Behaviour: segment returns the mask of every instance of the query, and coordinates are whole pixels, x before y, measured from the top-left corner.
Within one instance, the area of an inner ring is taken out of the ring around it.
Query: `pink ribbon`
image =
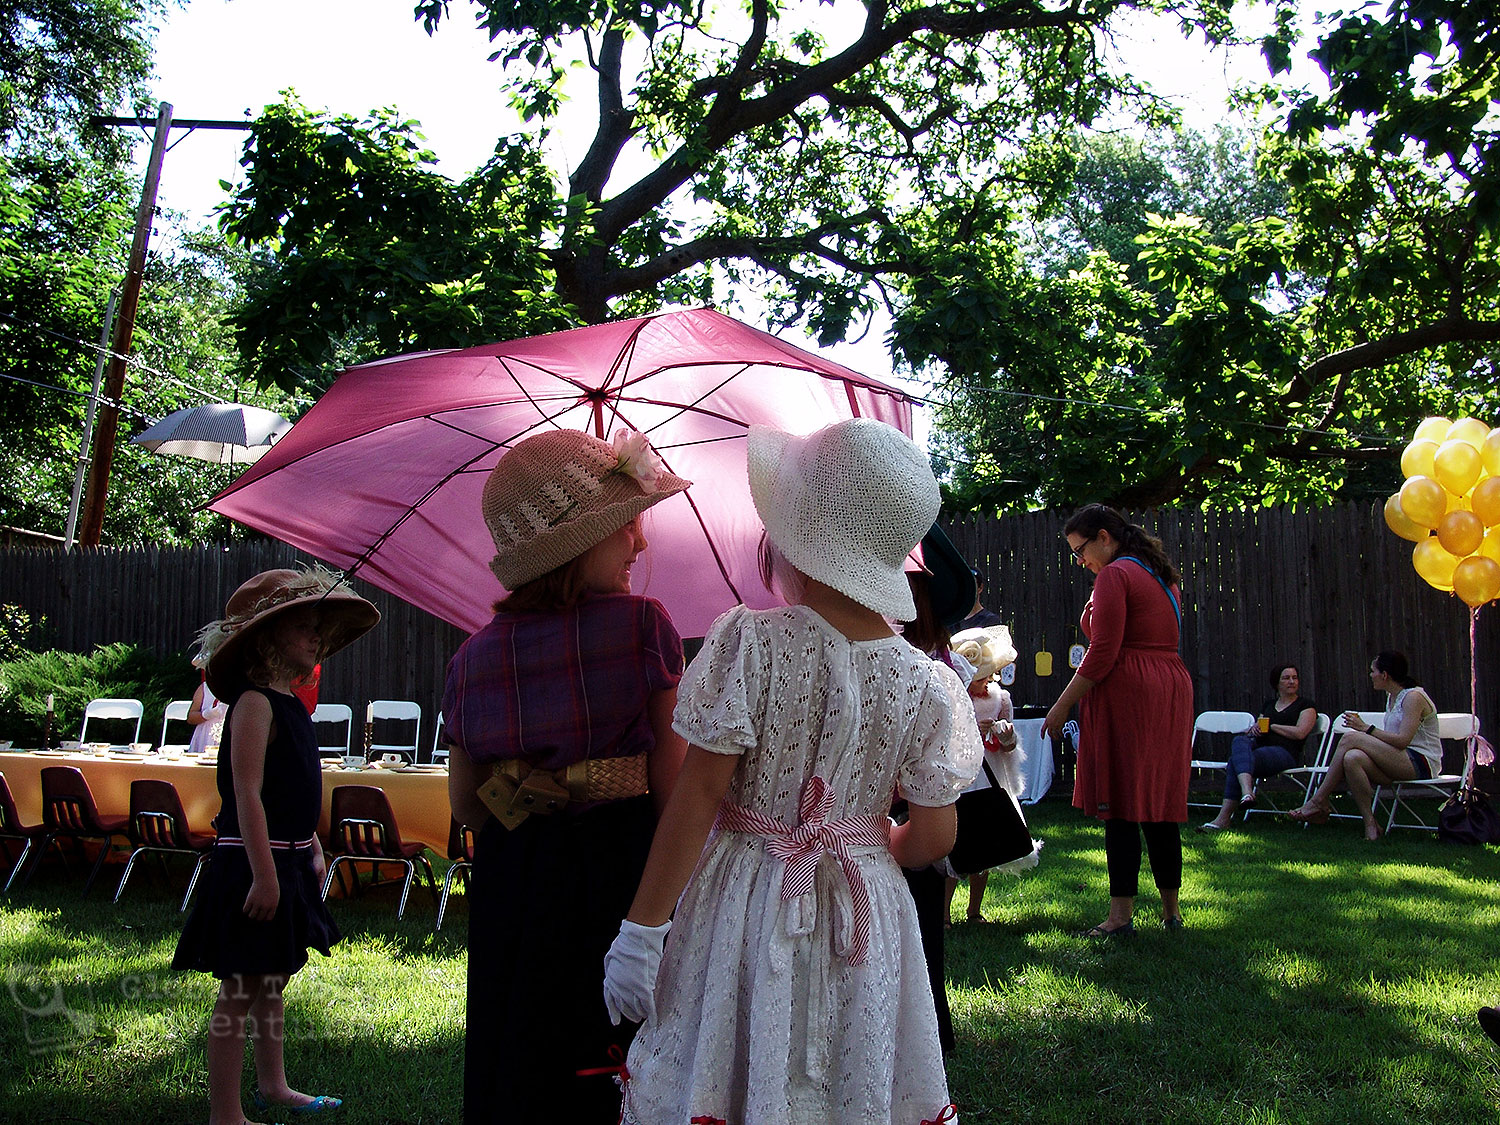
[[[950,1103],[943,1108],[938,1117],[934,1120],[923,1120],[920,1125],[944,1125],[957,1119],[957,1110],[955,1104]]]
[[[830,821],[826,820],[835,805],[834,793],[821,776],[813,776],[804,785],[799,802],[800,823],[792,828],[779,819],[726,802],[720,807],[718,829],[755,834],[771,840],[766,851],[785,862],[781,898],[785,902],[811,892],[817,865],[825,853],[834,854],[848,884],[853,911],[853,934],[846,956],[850,965],[863,965],[868,950],[871,913],[868,892],[849,846],[889,847],[889,821],[884,817],[866,813]]]

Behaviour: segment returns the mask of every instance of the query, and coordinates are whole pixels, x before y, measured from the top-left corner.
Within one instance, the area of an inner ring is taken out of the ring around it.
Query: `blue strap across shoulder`
[[[1154,569],[1138,557],[1122,555],[1116,557],[1135,563],[1152,575],[1156,580],[1168,597],[1176,616],[1179,627],[1179,646],[1181,637],[1182,615],[1177,596]]]

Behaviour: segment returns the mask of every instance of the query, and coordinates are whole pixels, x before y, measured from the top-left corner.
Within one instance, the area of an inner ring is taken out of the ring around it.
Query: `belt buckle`
[[[532,813],[545,815],[563,809],[570,800],[570,793],[547,771],[533,770],[521,781],[497,769],[477,792],[479,798],[503,826],[510,830],[516,829]]]

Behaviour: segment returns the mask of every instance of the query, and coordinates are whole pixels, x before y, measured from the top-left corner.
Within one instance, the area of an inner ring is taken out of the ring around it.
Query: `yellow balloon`
[[[1414,440],[1428,440],[1438,444],[1446,440],[1447,434],[1452,425],[1452,421],[1445,417],[1438,416],[1425,418],[1417,428],[1414,435]]]
[[[1461,439],[1453,439],[1443,443],[1438,449],[1434,457],[1434,478],[1449,492],[1458,496],[1466,494],[1478,478],[1481,467],[1481,457],[1476,447]]]
[[[1475,552],[1483,542],[1485,530],[1480,518],[1471,511],[1460,510],[1447,513],[1440,522],[1437,533],[1439,541],[1445,550],[1456,557],[1461,559]]]
[[[1385,503],[1384,510],[1385,520],[1389,529],[1398,536],[1415,543],[1429,537],[1430,531],[1409,519],[1401,508],[1399,493],[1390,495]]]
[[[1452,580],[1454,592],[1470,607],[1477,608],[1500,597],[1500,563],[1484,556],[1475,556],[1461,561],[1455,569]]]
[[[1408,479],[1399,490],[1400,505],[1405,515],[1420,526],[1435,529],[1447,510],[1447,494],[1442,485],[1432,478],[1424,476],[1418,476]]]
[[[1403,475],[1408,478],[1415,476],[1434,476],[1434,459],[1439,447],[1436,442],[1424,440],[1413,440],[1403,451],[1400,462]]]
[[[1488,436],[1490,429],[1487,425],[1472,417],[1465,417],[1453,423],[1447,432],[1446,439],[1450,441],[1457,440],[1473,446],[1476,450],[1481,448]]]
[[[1500,426],[1490,431],[1481,449],[1481,454],[1486,470],[1493,476],[1500,477]]]
[[[1484,540],[1477,553],[1500,563],[1500,527],[1488,529]]]
[[[1474,487],[1471,497],[1472,510],[1484,526],[1491,527],[1500,524],[1500,477],[1493,476],[1482,480]]]
[[[1413,550],[1413,565],[1418,574],[1433,587],[1445,591],[1451,590],[1453,575],[1460,560],[1444,549],[1435,536],[1416,544]]]

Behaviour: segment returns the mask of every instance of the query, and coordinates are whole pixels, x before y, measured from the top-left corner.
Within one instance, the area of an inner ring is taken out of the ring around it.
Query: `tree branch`
[[[1058,28],[1084,24],[1099,17],[1070,8],[1054,12],[1016,5],[957,12],[938,5],[911,10],[886,24],[884,0],[872,1],[861,36],[840,54],[804,68],[757,99],[742,100],[739,88],[728,88],[729,79],[748,82],[751,71],[747,43],[730,74],[719,80],[714,102],[700,131],[660,162],[654,170],[601,206],[595,230],[605,244],[668,198],[720,152],[735,137],[784,117],[811,98],[831,95],[838,85],[869,67],[899,45],[929,31],[955,40],[971,41],[996,32]]]
[[[693,239],[636,266],[609,271],[604,287],[613,294],[632,292],[648,288],[684,270],[711,261],[732,258],[750,259],[771,272],[786,274],[785,270],[770,259],[810,255],[855,272],[873,274],[909,272],[914,266],[902,259],[863,261],[820,241],[827,235],[860,223],[884,221],[885,216],[874,209],[861,214],[813,229],[795,236],[764,238],[725,235],[712,235]]]
[[[592,201],[597,202],[620,153],[635,131],[634,114],[624,106],[621,72],[624,40],[624,26],[616,22],[605,30],[597,65],[599,97],[599,123],[595,138],[570,180],[570,196],[582,195]]]
[[[1489,343],[1500,341],[1500,322],[1461,317],[1445,317],[1430,324],[1360,344],[1323,356],[1297,374],[1288,393],[1282,397],[1283,406],[1305,402],[1317,386],[1324,382],[1356,371],[1380,366],[1402,357],[1450,343]],[[1312,429],[1322,430],[1332,423],[1333,413],[1331,409]]]

